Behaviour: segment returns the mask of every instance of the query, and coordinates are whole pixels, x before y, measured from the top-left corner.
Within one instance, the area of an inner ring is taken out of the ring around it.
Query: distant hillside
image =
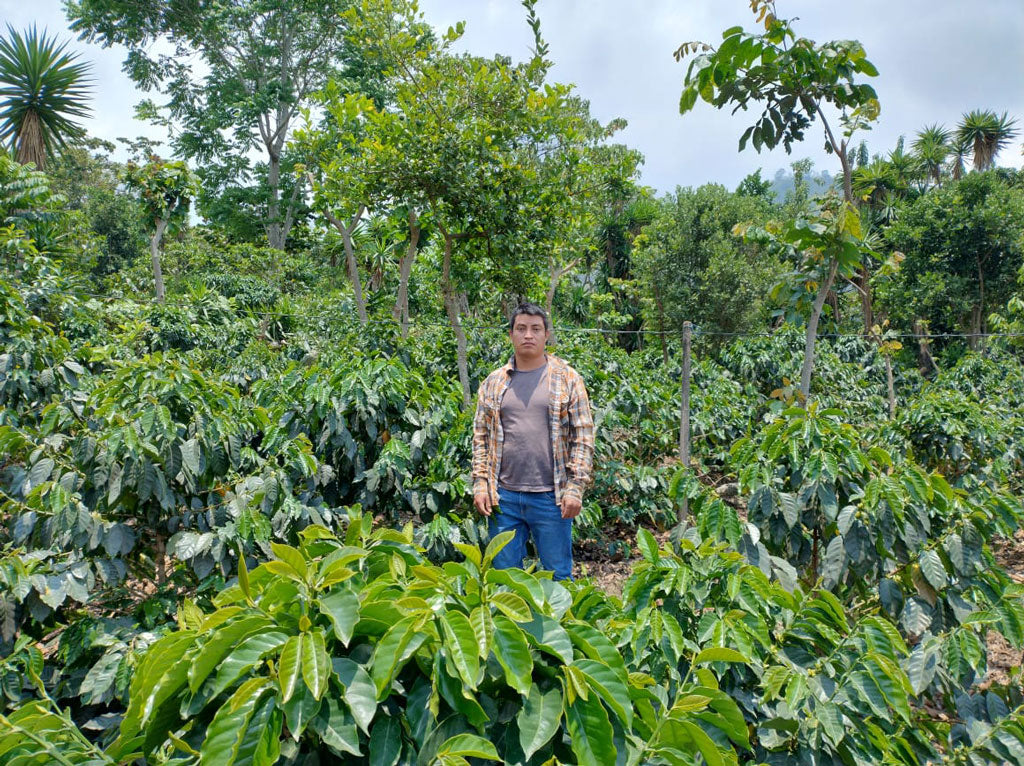
[[[771,190],[775,195],[775,201],[779,203],[784,202],[795,186],[794,175],[790,170],[778,169],[772,180]],[[834,178],[827,170],[819,172],[813,170],[805,176],[811,188],[811,195],[823,193],[833,185]]]

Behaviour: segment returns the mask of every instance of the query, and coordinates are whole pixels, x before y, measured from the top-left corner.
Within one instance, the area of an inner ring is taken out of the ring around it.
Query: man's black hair
[[[522,302],[512,312],[509,319],[509,332],[513,331],[517,317],[523,314],[543,318],[545,327],[548,332],[552,332],[552,325],[547,313],[543,308],[536,304],[528,302]]]

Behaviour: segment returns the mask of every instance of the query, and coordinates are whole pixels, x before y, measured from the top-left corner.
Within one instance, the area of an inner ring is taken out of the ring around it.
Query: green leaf
[[[637,530],[637,543],[644,558],[649,562],[653,564],[657,563],[659,559],[659,552],[657,542],[651,533],[642,527]]]
[[[258,702],[273,689],[267,678],[254,678],[243,684],[217,712],[207,729],[206,736],[201,749],[200,766],[233,766],[238,760],[240,754],[254,754],[257,750],[253,747],[262,740],[265,728],[271,723],[269,714],[273,707],[272,697],[262,708],[260,715],[256,715]],[[251,756],[248,762],[257,763]]]
[[[293,636],[288,639],[281,653],[278,664],[278,674],[280,687],[282,695],[282,702],[286,703],[295,691],[297,685],[301,677],[303,660],[303,645],[302,636]]]
[[[350,588],[338,587],[316,600],[322,613],[326,614],[331,621],[336,637],[347,647],[352,637],[355,626],[359,620],[359,602],[358,595]]]
[[[200,711],[205,704],[221,694],[261,661],[263,657],[284,644],[289,639],[286,634],[274,631],[252,635],[237,646],[221,663],[212,679],[208,678],[190,704],[187,715],[194,715]]]
[[[833,745],[837,747],[846,734],[847,729],[842,711],[837,704],[829,702],[822,702],[815,705],[814,713],[826,735]]]
[[[558,730],[563,712],[563,700],[561,692],[556,688],[544,694],[535,684],[532,688],[516,718],[520,743],[527,761],[550,740]]]
[[[881,690],[869,674],[863,671],[856,671],[848,676],[848,683],[857,693],[857,697],[866,702],[874,714],[886,721],[892,722],[888,705]]]
[[[477,606],[471,613],[469,619],[474,631],[478,649],[478,655],[481,659],[485,659],[490,655],[493,632],[493,624],[490,610],[484,606]]]
[[[534,645],[565,663],[569,664],[573,662],[573,646],[568,634],[558,621],[545,615],[535,614],[532,620],[524,623],[520,626]]]
[[[454,543],[454,547],[461,552],[468,562],[472,563],[479,569],[482,564],[482,557],[478,546],[461,543]]]
[[[844,539],[841,535],[837,535],[828,543],[822,566],[823,585],[827,588],[835,587],[841,581],[846,561],[846,555]]]
[[[725,762],[719,751],[719,747],[715,743],[701,727],[692,722],[683,720],[677,722],[687,733],[698,749],[708,766],[725,766]]]
[[[29,471],[28,478],[31,486],[35,487],[49,480],[55,466],[55,460],[45,457],[36,462]]]
[[[477,640],[473,627],[467,617],[460,612],[453,610],[439,616],[446,660],[450,663],[453,676],[460,677],[467,688],[475,690],[480,669]]]
[[[585,675],[588,684],[605,702],[618,717],[623,724],[624,729],[628,730],[632,729],[633,714],[632,703],[626,682],[610,668],[602,663],[587,659],[580,659],[573,664]]]
[[[600,661],[619,672],[625,673],[626,669],[621,654],[608,637],[591,625],[575,621],[566,624],[566,628],[574,645],[585,655],[591,659]]]
[[[196,634],[192,631],[181,631],[164,636],[150,647],[133,677],[129,697],[130,702],[121,727],[121,737],[128,740],[139,733],[156,710],[167,700],[179,692],[187,682],[187,663],[182,661],[183,654],[193,645]]]
[[[497,761],[501,760],[493,744],[480,736],[472,734],[458,734],[444,741],[436,753],[438,757],[455,756],[466,758],[471,757]]]
[[[326,650],[325,640],[323,632],[318,630],[314,632],[302,634],[302,674],[304,681],[317,700],[322,697],[327,688],[331,673],[330,659]]]
[[[369,763],[375,766],[393,766],[398,762],[402,748],[401,725],[397,718],[389,716],[382,716],[374,723],[369,742]]]
[[[696,694],[688,694],[679,698],[671,708],[671,712],[675,712],[686,713],[706,709],[712,698],[704,695]]]
[[[182,464],[194,478],[200,474],[200,448],[197,439],[193,438],[181,443],[180,448],[182,459]]]
[[[489,569],[484,577],[486,582],[505,586],[520,596],[538,610],[542,608],[545,602],[545,596],[543,587],[537,577],[520,569]]]
[[[343,696],[358,726],[366,733],[370,734],[370,725],[377,711],[376,688],[371,678],[363,666],[347,658],[334,658],[332,662],[334,670],[345,690]]]
[[[377,691],[377,698],[382,699],[405,659],[405,653],[418,634],[416,623],[417,617],[411,615],[401,620],[390,628],[381,639],[375,648],[371,668],[371,675]],[[421,635],[416,645],[420,644],[425,637]]]
[[[692,662],[694,666],[700,665],[709,662],[717,661],[743,663],[748,663],[751,661],[737,650],[724,647],[709,647],[699,652]]]
[[[798,495],[794,493],[780,492],[778,494],[780,508],[781,508],[786,525],[791,529],[796,525],[799,520],[802,509],[800,504]]]
[[[929,687],[938,669],[938,654],[931,646],[921,642],[914,649],[906,662],[906,671],[915,695],[920,695]]]
[[[691,86],[684,88],[681,94],[679,104],[679,114],[685,114],[693,108],[696,102],[698,95],[697,89],[691,85]]]
[[[924,633],[929,627],[932,621],[931,610],[918,597],[913,597],[906,600],[901,618],[903,626],[907,632],[919,635]]]
[[[283,703],[282,707],[289,730],[293,740],[297,742],[306,728],[320,711],[321,703],[315,697],[310,689],[304,684],[300,684],[287,702]]]
[[[237,569],[239,586],[248,603],[252,603],[252,597],[248,571],[243,551],[241,545],[238,546],[238,565]]]
[[[287,565],[297,575],[304,581],[308,578],[308,567],[305,559],[300,551],[290,546],[281,543],[271,542],[270,545],[273,553],[276,558]]]
[[[506,681],[509,685],[521,694],[528,695],[532,684],[533,661],[525,635],[517,625],[504,616],[498,615],[494,617],[493,651],[496,658],[504,670]]]
[[[490,596],[489,603],[498,609],[509,618],[517,622],[522,623],[529,622],[532,618],[532,612],[526,601],[516,594],[509,592],[500,592]]]
[[[922,572],[929,583],[938,591],[943,590],[948,583],[945,567],[938,553],[933,549],[928,549],[921,556],[919,562]]]
[[[490,567],[494,559],[500,551],[504,548],[514,539],[515,532],[510,530],[502,532],[494,537],[488,544],[483,555],[482,566],[483,569]]]
[[[360,748],[359,734],[352,714],[334,699],[329,696],[324,699],[318,715],[311,723],[311,727],[328,746],[339,753],[349,753],[356,756],[362,755]]]
[[[572,750],[576,756],[579,766],[608,766],[617,762],[616,751],[613,740],[613,731],[607,712],[595,694],[588,699],[578,698],[564,710]]]
[[[273,624],[266,617],[255,616],[241,619],[223,624],[210,635],[192,660],[188,671],[189,687],[194,693],[201,685],[217,668],[233,647],[252,634],[268,629]]]

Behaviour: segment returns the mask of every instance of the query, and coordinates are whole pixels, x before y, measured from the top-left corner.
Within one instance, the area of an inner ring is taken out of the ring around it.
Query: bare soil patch
[[[982,686],[1010,683],[1009,669],[1024,664],[1024,654],[1018,649],[1014,649],[1001,635],[990,631],[987,636],[988,672]],[[992,548],[997,561],[1015,582],[1024,584],[1024,530],[1018,530],[1012,538],[1001,539],[993,541]]]

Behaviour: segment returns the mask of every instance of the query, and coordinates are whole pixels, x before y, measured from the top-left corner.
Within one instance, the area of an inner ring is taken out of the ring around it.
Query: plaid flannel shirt
[[[590,482],[594,448],[594,428],[588,395],[582,377],[563,360],[549,354],[547,358],[549,367],[549,418],[556,502],[560,503],[566,494],[581,500],[584,489]],[[498,479],[502,458],[503,434],[500,413],[501,402],[510,385],[514,368],[514,358],[491,374],[480,384],[474,426],[472,472],[474,494],[487,492],[493,505],[498,503]]]

